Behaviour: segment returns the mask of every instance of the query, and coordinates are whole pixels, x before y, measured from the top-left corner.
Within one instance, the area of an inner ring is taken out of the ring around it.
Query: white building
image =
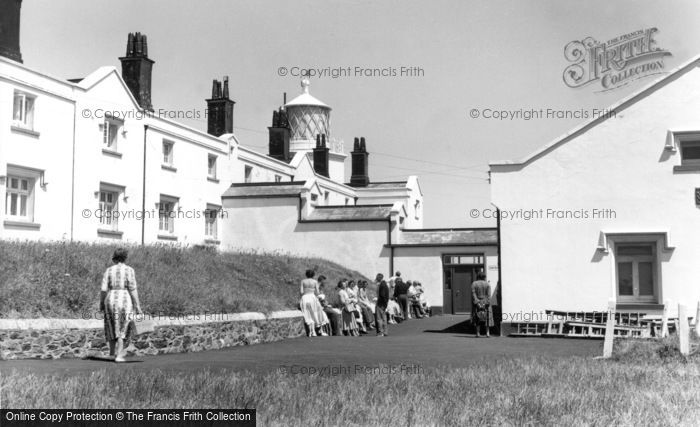
[[[259,153],[243,146],[233,131],[234,101],[229,98],[228,78],[213,82],[212,97],[206,100],[208,111],[207,133],[163,117],[151,104],[151,81],[154,62],[148,55],[147,36],[130,33],[120,74],[114,67],[101,67],[83,79],[63,80],[22,65],[19,46],[19,0],[0,0],[4,12],[0,19],[0,169],[0,192],[6,196],[0,214],[0,239],[60,240],[144,244],[212,245],[223,250],[256,249],[322,257],[344,265],[372,278],[378,271],[388,275],[400,266],[405,277],[423,281],[430,302],[438,312],[470,312],[471,298],[466,290],[477,271],[486,270],[492,283],[498,282],[496,230],[423,230],[423,195],[416,176],[400,182],[371,182],[369,175],[369,156],[365,138],[355,138],[350,153],[352,169],[349,182],[345,182],[346,155],[342,140],[331,137],[330,107],[309,94],[309,81],[303,81],[301,94],[274,112],[269,132],[269,153]]]
[[[491,163],[492,201],[501,210],[501,246],[503,318],[550,309],[568,311],[604,311],[610,298],[616,301],[619,310],[658,313],[664,301],[682,302],[694,307],[700,298],[700,149],[700,57],[695,59],[609,108],[612,113],[590,120],[522,160]]]

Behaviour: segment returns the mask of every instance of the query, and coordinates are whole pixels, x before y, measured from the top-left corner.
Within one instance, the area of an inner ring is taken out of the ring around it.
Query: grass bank
[[[128,264],[135,268],[140,297],[144,311],[148,313],[179,314],[261,311],[265,312],[297,308],[299,294],[299,283],[308,267],[329,278],[329,283],[336,283],[339,278],[364,278],[359,273],[322,259],[297,257],[279,253],[269,254],[252,252],[218,253],[209,250],[162,245],[149,246],[129,246]],[[98,298],[103,271],[111,264],[111,255],[117,246],[62,242],[56,243],[0,241],[0,318],[82,318],[98,309]]]
[[[462,369],[428,368],[417,374],[366,374],[330,376],[198,370],[176,374],[160,371],[104,370],[67,377],[58,374],[47,376],[5,374],[0,383],[0,396],[5,408],[257,408],[259,425],[619,425],[700,425],[700,365],[697,360],[662,363],[652,367],[632,361],[603,361],[581,358],[524,357],[514,359],[500,358]]]

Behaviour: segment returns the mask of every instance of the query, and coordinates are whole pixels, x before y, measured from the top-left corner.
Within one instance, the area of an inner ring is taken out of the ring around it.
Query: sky
[[[574,88],[565,85],[562,76],[568,64],[563,48],[570,42],[590,37],[602,42],[642,29],[656,28],[655,45],[672,53],[664,58],[665,73],[700,53],[700,1],[618,1],[522,0],[350,1],[127,0],[24,0],[22,7],[21,48],[25,65],[60,78],[82,78],[104,64],[120,68],[119,57],[124,55],[128,33],[138,31],[148,36],[149,57],[154,60],[152,98],[155,110],[204,112],[213,79],[229,76],[231,98],[235,101],[234,130],[242,144],[266,153],[272,111],[281,105],[284,91],[290,100],[300,92],[298,69],[352,69],[340,77],[311,76],[310,93],[332,107],[331,135],[344,141],[349,152],[354,137],[366,137],[371,181],[396,181],[417,174],[424,196],[424,227],[495,227],[494,219],[470,216],[470,211],[491,208],[487,175],[489,161],[520,159],[584,121],[577,118],[494,119],[490,111],[551,110],[576,112],[603,109],[645,86],[660,76],[640,79],[617,89],[602,92],[597,84]],[[205,118],[181,122],[206,131]],[[367,69],[387,70],[384,76],[360,71]],[[401,67],[418,71],[401,77]],[[479,117],[470,116],[475,108]]]

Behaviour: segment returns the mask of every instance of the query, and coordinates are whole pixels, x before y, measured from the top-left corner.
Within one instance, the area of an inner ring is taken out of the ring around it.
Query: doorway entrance
[[[443,312],[451,314],[471,314],[472,308],[471,283],[475,281],[478,273],[485,271],[484,254],[458,254],[456,255],[443,255],[443,270],[444,274],[443,295]]]

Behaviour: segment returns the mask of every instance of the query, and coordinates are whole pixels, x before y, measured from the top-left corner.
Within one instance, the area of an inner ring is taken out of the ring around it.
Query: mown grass
[[[459,369],[425,368],[420,374],[394,374],[326,376],[201,369],[185,373],[130,370],[104,370],[67,377],[59,374],[41,376],[12,373],[3,377],[0,383],[0,401],[8,408],[257,408],[259,425],[458,425],[700,425],[700,363],[696,360],[659,364],[653,368],[633,361],[605,361],[580,358],[527,357],[511,359],[500,358]]]
[[[329,283],[335,283],[340,278],[364,278],[359,273],[323,259],[296,257],[281,253],[261,253],[253,252],[219,253],[210,250],[163,245],[148,246],[128,246],[130,256],[126,263],[135,268],[142,308],[147,313],[158,314],[209,313],[260,311],[265,312],[297,308],[299,297],[299,283],[308,267],[329,278]],[[117,246],[62,242],[55,243],[8,241],[0,241],[0,318],[37,318],[41,317],[82,318],[98,309],[98,300],[101,281],[104,270],[111,265],[111,256]]]

